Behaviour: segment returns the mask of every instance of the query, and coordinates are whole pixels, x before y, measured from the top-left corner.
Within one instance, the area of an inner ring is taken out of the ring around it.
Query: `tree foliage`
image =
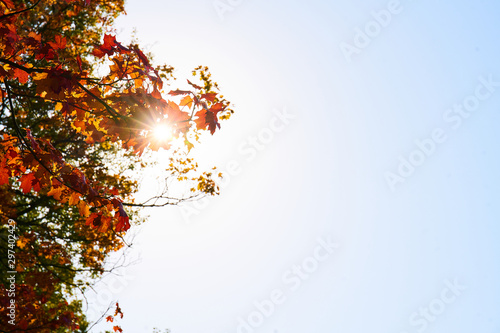
[[[16,325],[8,324],[9,287],[6,280],[10,262],[6,254],[1,259],[0,303],[1,330],[47,332],[86,331],[89,326],[82,309],[82,303],[76,296],[108,269],[105,264],[109,254],[125,247],[123,237],[133,221],[139,221],[138,208],[171,205],[184,200],[218,193],[214,171],[199,172],[196,162],[187,155],[203,133],[213,133],[220,128],[220,120],[227,119],[233,112],[228,101],[221,95],[207,68],[201,66],[192,71],[197,83],[188,80],[180,89],[165,89],[172,85],[174,69],[168,65],[153,65],[150,57],[135,42],[125,46],[116,39],[112,26],[114,19],[124,11],[123,0],[0,0],[0,234],[0,247],[5,254],[10,249],[8,241],[9,221],[15,221]],[[171,151],[170,163],[165,169],[167,181],[187,182],[190,194],[173,195],[166,189],[143,202],[136,202],[133,196],[139,188],[137,173],[150,162],[144,155],[160,149]],[[168,132],[168,136],[160,137],[154,134],[159,130]]]

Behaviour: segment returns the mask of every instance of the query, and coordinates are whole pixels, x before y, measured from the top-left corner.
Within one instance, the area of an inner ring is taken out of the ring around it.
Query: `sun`
[[[157,124],[153,130],[153,134],[155,139],[160,142],[164,142],[170,140],[172,137],[172,132],[170,127],[164,124]]]

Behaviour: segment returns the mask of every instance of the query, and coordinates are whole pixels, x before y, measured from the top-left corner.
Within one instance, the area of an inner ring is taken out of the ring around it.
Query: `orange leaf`
[[[152,93],[151,92],[151,96],[157,99],[162,99],[161,93],[160,93],[156,87],[155,87]]]
[[[59,49],[64,49],[66,46],[66,38],[59,35],[58,35],[56,36],[55,37],[55,41],[53,42],[48,42],[48,43],[52,48],[56,50]]]
[[[32,183],[35,178],[34,174],[32,173],[28,174],[25,174],[21,176],[21,189],[22,189],[24,194],[26,194],[30,192],[33,185],[32,184]]]
[[[23,84],[27,82],[29,78],[29,74],[23,70],[21,69],[15,68],[14,71],[14,77],[16,77],[18,79],[19,83]]]
[[[203,99],[205,99],[211,102],[213,102],[217,94],[218,93],[208,93],[206,94],[202,94],[201,97]]]
[[[80,215],[86,217],[90,215],[90,211],[89,207],[86,202],[82,200],[82,201],[79,202],[78,205]]]
[[[59,187],[57,188],[53,188],[46,194],[52,196],[56,199],[56,200],[61,201],[61,195],[63,191],[63,187]]]
[[[4,168],[0,168],[0,185],[4,185],[9,183],[9,172],[8,170]]]
[[[68,205],[69,204],[71,206],[78,204],[78,203],[80,199],[80,194],[77,192],[75,192],[73,191],[70,196]]]
[[[188,106],[188,108],[191,108],[193,101],[190,95],[188,95],[184,97],[181,101],[179,105],[182,106]]]

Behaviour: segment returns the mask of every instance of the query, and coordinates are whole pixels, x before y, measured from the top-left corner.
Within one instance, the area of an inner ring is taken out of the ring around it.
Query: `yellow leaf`
[[[20,247],[18,248],[23,249],[26,245],[28,243],[28,239],[22,236],[21,235],[17,241],[17,247]]]
[[[63,106],[62,103],[58,102],[59,103],[56,103],[55,107],[55,111],[59,111],[62,110]]]
[[[32,75],[33,80],[41,80],[46,78],[48,74],[46,73],[36,73]]]
[[[78,205],[80,215],[85,216],[83,217],[88,217],[90,215],[90,211],[89,207],[86,202],[82,200],[82,201],[79,202]]]

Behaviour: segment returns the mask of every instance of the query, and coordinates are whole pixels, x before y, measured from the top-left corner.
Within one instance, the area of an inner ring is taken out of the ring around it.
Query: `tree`
[[[142,52],[137,42],[125,46],[116,40],[112,26],[114,19],[124,11],[123,0],[0,0],[0,247],[5,254],[0,260],[0,330],[5,331],[28,331],[47,332],[86,331],[89,326],[76,293],[84,291],[108,269],[104,263],[109,254],[127,246],[123,238],[131,223],[140,223],[139,210],[144,207],[159,207],[218,193],[215,170],[199,172],[196,162],[187,155],[204,133],[213,134],[233,112],[228,101],[221,95],[207,68],[201,66],[192,71],[199,84],[188,81],[181,89],[163,89],[173,83],[173,67],[166,65],[152,65],[151,57]],[[169,150],[172,162],[165,168],[167,184],[184,183],[189,192],[169,193],[169,187],[144,202],[136,202],[133,197],[138,188],[137,173],[152,162],[144,157],[149,153],[160,149]],[[154,136],[157,130],[170,132],[166,137]],[[8,318],[13,303],[15,318]],[[14,291],[9,281],[15,281]]]

